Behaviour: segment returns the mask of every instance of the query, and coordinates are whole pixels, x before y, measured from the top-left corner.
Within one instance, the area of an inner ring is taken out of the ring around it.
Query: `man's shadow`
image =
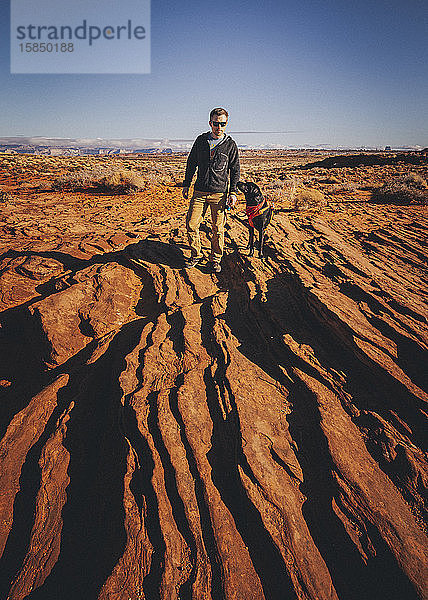
[[[153,236],[128,246],[123,250],[123,254],[131,263],[144,266],[145,261],[154,264],[167,266],[173,269],[184,269],[186,258],[183,249],[188,253],[189,245],[181,242],[176,242],[173,238],[166,242],[160,241]],[[198,270],[208,274],[212,272],[209,260],[204,260],[197,267]],[[200,229],[206,236],[209,244],[211,239],[212,230],[203,222]],[[203,249],[209,252],[209,247],[206,243],[202,243]]]
[[[145,239],[124,249],[124,255],[133,262],[148,262],[153,264],[164,265],[174,269],[183,268],[185,259],[182,248],[187,248],[186,245],[177,243],[172,240],[168,243],[153,239]]]

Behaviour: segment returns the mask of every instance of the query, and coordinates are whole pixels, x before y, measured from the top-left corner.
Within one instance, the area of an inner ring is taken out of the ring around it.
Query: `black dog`
[[[259,232],[259,243],[258,247],[259,257],[263,259],[263,247],[265,231],[272,218],[273,210],[272,206],[263,196],[259,188],[255,183],[249,182],[237,182],[237,188],[244,193],[246,201],[246,212],[249,222],[249,241],[248,246],[249,250],[249,255],[253,257],[254,251],[254,228]]]

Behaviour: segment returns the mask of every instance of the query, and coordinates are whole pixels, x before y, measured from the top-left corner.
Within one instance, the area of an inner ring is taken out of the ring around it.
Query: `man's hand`
[[[233,193],[229,195],[227,199],[227,206],[232,209],[234,208],[237,201],[237,196]]]
[[[182,192],[182,194],[183,198],[187,200],[188,199],[189,189],[188,187],[183,187]]]

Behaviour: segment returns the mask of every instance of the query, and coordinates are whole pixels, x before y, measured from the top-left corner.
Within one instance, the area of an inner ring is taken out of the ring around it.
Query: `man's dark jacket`
[[[208,140],[210,132],[201,134],[197,137],[189,154],[187,161],[185,176],[183,187],[190,187],[196,168],[198,169],[195,185],[195,190],[212,193],[219,192],[223,192],[227,191],[228,175],[230,171],[230,186],[229,193],[236,193],[236,185],[239,180],[240,174],[240,168],[237,145],[233,139],[226,134],[224,139],[214,147],[212,155],[211,156]]]

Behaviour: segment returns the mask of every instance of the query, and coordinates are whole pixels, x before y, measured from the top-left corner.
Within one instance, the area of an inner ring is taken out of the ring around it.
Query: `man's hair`
[[[211,110],[210,115],[210,121],[212,121],[213,116],[217,116],[225,115],[227,119],[228,117],[228,113],[224,108],[220,108],[219,106],[219,108],[215,108]]]

